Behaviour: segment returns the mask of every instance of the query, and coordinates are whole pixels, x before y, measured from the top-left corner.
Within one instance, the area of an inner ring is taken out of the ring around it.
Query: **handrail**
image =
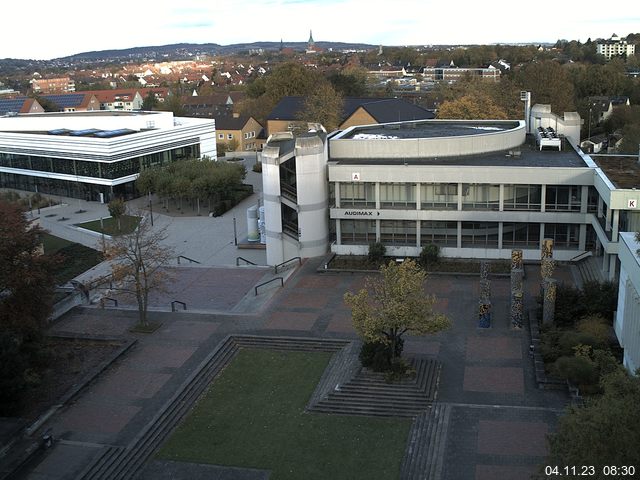
[[[577,255],[569,260],[569,262],[574,262],[593,255],[591,251],[586,251],[582,253]]]
[[[253,265],[257,265],[257,264],[240,256],[236,257],[236,266],[239,266],[239,261],[241,260],[247,263],[248,264]]]
[[[177,258],[177,262],[179,266],[180,264],[180,259],[182,258],[187,260],[191,263],[195,263],[200,264],[202,263],[198,261],[182,255],[179,255]]]
[[[100,300],[101,307],[104,308],[104,304],[105,300],[107,301],[111,301],[113,302],[115,307],[119,306],[118,305],[118,300],[110,297],[102,297]]]
[[[187,310],[187,307],[185,302],[175,300],[171,302],[171,304],[172,312],[176,312],[176,308],[175,306],[176,304],[180,304],[183,308],[183,310]]]
[[[302,261],[301,262],[301,257],[297,256],[299,257],[293,257],[279,264],[274,267],[274,273],[277,274],[278,272],[278,268],[281,267],[294,260],[298,260],[299,261],[299,265],[301,265]]]
[[[284,282],[282,277],[276,277],[266,282],[262,283],[254,287],[255,296],[257,296],[258,292],[258,288],[262,286],[266,285],[273,282],[277,280],[280,280],[281,284],[281,287],[283,287]]]

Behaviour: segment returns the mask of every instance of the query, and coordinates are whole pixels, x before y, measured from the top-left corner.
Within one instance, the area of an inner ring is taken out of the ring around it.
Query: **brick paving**
[[[71,478],[99,451],[93,443],[108,445],[127,445],[219,342],[230,333],[305,335],[355,339],[348,308],[343,303],[343,293],[365,287],[365,274],[317,274],[320,259],[307,260],[281,289],[274,289],[272,300],[261,303],[258,311],[235,316],[221,313],[220,308],[229,311],[243,298],[251,298],[253,284],[263,278],[264,270],[238,269],[219,269],[203,277],[202,268],[186,269],[185,288],[193,305],[213,306],[210,314],[151,312],[151,320],[163,322],[157,332],[147,335],[129,333],[129,329],[136,321],[136,311],[86,309],[73,310],[53,326],[58,332],[91,333],[138,338],[138,344],[123,358],[105,372],[72,403],[44,426],[53,429],[55,437],[67,440],[55,445],[47,459],[36,466],[32,473],[37,480]],[[491,329],[477,329],[478,277],[431,275],[428,280],[428,292],[439,296],[435,309],[446,313],[452,321],[452,329],[429,337],[406,336],[405,353],[433,357],[442,363],[438,401],[452,407],[444,439],[442,480],[457,480],[499,478],[512,479],[526,478],[543,459],[546,447],[544,437],[555,428],[559,411],[567,404],[565,393],[538,390],[534,381],[531,360],[527,354],[529,341],[525,331],[511,331],[508,315],[509,278],[492,278],[493,319]],[[527,266],[525,285],[531,302],[539,284],[536,269]],[[64,452],[70,458],[66,472],[59,460]],[[156,461],[142,478],[153,478]],[[569,277],[561,266],[557,271],[558,278]]]

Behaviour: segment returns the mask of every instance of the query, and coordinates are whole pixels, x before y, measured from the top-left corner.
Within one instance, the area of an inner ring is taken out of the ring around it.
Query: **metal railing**
[[[301,259],[301,257],[297,256],[299,257],[294,257],[287,260],[279,264],[274,267],[274,273],[277,274],[279,268],[284,266],[295,260],[298,260],[300,266],[302,262]]]
[[[571,262],[576,262],[584,259],[585,258],[592,256],[594,254],[590,251],[586,251],[582,253],[575,256],[568,261]]]
[[[180,264],[180,260],[181,258],[187,260],[191,263],[195,263],[200,264],[202,263],[198,261],[182,255],[181,255],[177,257],[177,262],[179,266]]]
[[[253,262],[242,257],[238,256],[237,258],[236,256],[236,266],[239,266],[239,263],[242,259],[242,261],[246,262],[246,264],[254,265],[258,265],[257,264]]]
[[[177,311],[176,306],[177,303],[183,307],[183,310],[187,310],[187,306],[185,302],[175,300],[171,302],[172,313]]]
[[[259,295],[258,294],[258,288],[264,286],[273,282],[279,280],[281,284],[280,287],[283,287],[284,283],[283,278],[281,277],[276,277],[266,282],[260,284],[254,287],[255,296]]]

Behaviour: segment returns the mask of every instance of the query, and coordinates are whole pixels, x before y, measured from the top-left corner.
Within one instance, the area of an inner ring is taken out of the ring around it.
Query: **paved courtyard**
[[[255,296],[252,286],[264,278],[265,269],[187,267],[179,269],[176,285],[182,286],[190,302],[201,307],[201,312],[151,312],[152,319],[163,323],[159,330],[148,335],[130,333],[129,328],[136,322],[136,311],[78,307],[52,326],[53,331],[137,338],[137,344],[103,373],[70,404],[49,420],[44,428],[51,428],[58,441],[50,452],[29,474],[28,478],[43,480],[74,478],[106,447],[121,448],[130,443],[221,340],[231,333],[245,333],[355,339],[349,312],[342,299],[345,292],[357,290],[364,285],[364,275],[345,273],[338,274],[316,273],[320,259],[310,259],[291,275],[284,287]],[[529,337],[526,331],[512,331],[508,319],[509,278],[492,278],[493,323],[491,329],[478,329],[476,316],[479,288],[478,277],[433,275],[429,279],[429,290],[440,297],[436,307],[453,320],[452,329],[434,336],[406,338],[405,353],[435,356],[443,365],[437,401],[451,407],[443,456],[442,480],[526,479],[543,460],[546,450],[545,436],[555,428],[558,416],[568,400],[563,393],[539,390],[534,380],[532,361],[528,354]],[[263,472],[235,470],[231,472],[185,466],[185,471],[209,472],[192,478],[265,478]],[[530,296],[538,292],[539,273],[535,267],[527,267],[525,283]],[[155,461],[142,476],[152,479],[159,467]],[[240,315],[236,307],[252,298],[254,303]],[[559,268],[557,276],[571,281],[569,269]]]

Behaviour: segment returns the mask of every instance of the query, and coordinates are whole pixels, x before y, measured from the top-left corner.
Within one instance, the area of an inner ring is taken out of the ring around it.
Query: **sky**
[[[315,41],[338,41],[390,46],[448,44],[540,43],[564,39],[585,41],[589,38],[608,38],[614,33],[623,36],[640,32],[640,11],[635,0],[617,0],[614,8],[604,8],[603,4],[594,0],[571,0],[524,2],[509,0],[186,0],[157,0],[148,2],[136,0],[115,0],[93,2],[69,0],[63,2],[4,2],[0,7],[0,58],[50,59],[88,51],[183,43],[217,43],[222,45],[259,41],[307,42],[311,29]]]

